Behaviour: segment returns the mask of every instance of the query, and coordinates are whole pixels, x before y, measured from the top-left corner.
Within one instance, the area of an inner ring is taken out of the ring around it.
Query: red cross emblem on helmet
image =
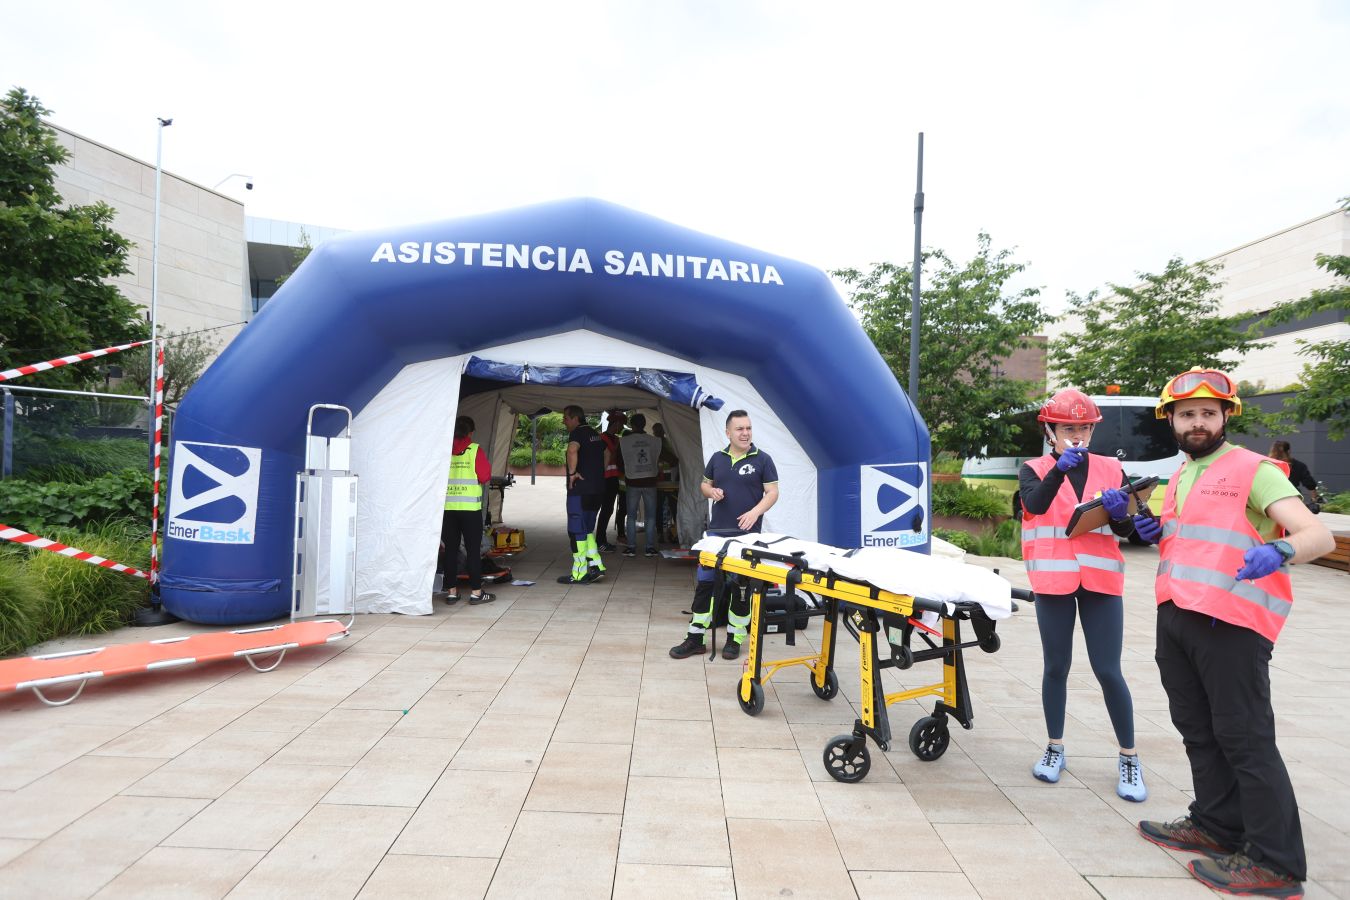
[[[1059,391],[1042,406],[1037,417],[1039,421],[1051,423],[1101,422],[1102,416],[1096,403],[1081,391],[1071,388]]]

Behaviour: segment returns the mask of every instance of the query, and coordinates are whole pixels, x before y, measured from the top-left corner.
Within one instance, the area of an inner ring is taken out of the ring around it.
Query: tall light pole
[[[161,198],[162,192],[162,148],[163,130],[174,122],[171,118],[158,118],[155,195],[152,254],[152,284],[150,310],[151,330],[148,389],[147,422],[149,453],[148,465],[153,481],[151,540],[151,607],[138,610],[132,619],[132,624],[138,626],[154,626],[177,621],[176,617],[161,607],[157,579],[157,562],[159,467],[160,413],[157,402],[157,392],[159,372],[159,348],[157,328],[158,266]]]
[[[149,389],[149,402],[153,408],[155,388],[158,341],[157,329],[158,265],[160,226],[160,213],[162,186],[162,144],[164,128],[172,125],[172,118],[158,118],[155,194],[152,248],[152,284],[150,310],[151,328]],[[155,454],[154,444],[155,440],[154,429],[150,427],[150,457],[152,466]]]
[[[920,329],[921,226],[924,207],[923,178],[923,132],[918,134],[917,182],[914,203],[914,247],[911,291],[912,295],[910,351],[909,364],[909,394],[911,403],[918,409]]]

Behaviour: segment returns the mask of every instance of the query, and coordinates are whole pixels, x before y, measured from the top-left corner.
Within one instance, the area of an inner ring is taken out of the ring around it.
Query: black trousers
[[[1277,746],[1268,669],[1274,644],[1254,631],[1181,608],[1169,601],[1159,606],[1155,657],[1168,698],[1172,721],[1182,736],[1191,766],[1195,798],[1189,810],[1192,821],[1224,843],[1239,849],[1246,844],[1249,856],[1300,881],[1306,880],[1306,858],[1294,790]]]
[[[482,588],[482,539],[483,535],[482,510],[475,510],[444,510],[441,537],[444,547],[440,567],[445,574],[443,589],[448,591],[458,589],[459,564],[458,552],[462,541],[466,551],[466,567],[470,589],[476,591]]]
[[[615,519],[616,543],[621,535],[625,535],[626,513],[626,505],[617,501],[620,495],[620,478],[608,478],[604,479],[604,491],[596,529],[597,541],[602,544],[607,543],[606,534],[611,515]]]

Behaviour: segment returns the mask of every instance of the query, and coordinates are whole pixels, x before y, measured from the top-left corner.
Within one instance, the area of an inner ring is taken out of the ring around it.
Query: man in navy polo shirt
[[[778,477],[773,459],[753,445],[751,422],[747,411],[738,409],[729,413],[726,421],[727,447],[714,453],[706,465],[701,490],[712,503],[709,531],[728,536],[760,532],[764,513],[778,500]],[[714,589],[714,571],[699,565],[691,621],[686,639],[668,652],[678,660],[704,652],[704,633],[713,624],[712,601]],[[734,591],[728,614],[728,639],[723,649],[723,659],[735,660],[746,637],[750,617],[749,598]]]

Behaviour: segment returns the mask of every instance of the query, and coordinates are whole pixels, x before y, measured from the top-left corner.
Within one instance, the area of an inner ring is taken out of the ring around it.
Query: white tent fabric
[[[496,472],[505,471],[515,410],[557,409],[573,401],[596,410],[608,407],[653,408],[653,395],[631,388],[585,388],[586,401],[568,399],[566,389],[535,385],[512,385],[466,398],[462,408],[459,403],[460,375],[468,356],[455,356],[408,365],[357,415],[353,424],[353,470],[360,478],[357,565],[357,610],[369,613],[429,614],[445,484],[448,473],[455,417],[461,413],[475,417],[477,441],[488,450]],[[656,401],[656,420],[665,422],[680,462],[680,484],[698,485],[706,458],[726,445],[725,416],[731,409],[744,408],[752,418],[755,442],[773,457],[780,476],[780,500],[765,517],[764,528],[814,541],[817,533],[817,484],[815,466],[748,379],[602,335],[581,330],[476,350],[473,355],[500,362],[558,366],[576,365],[663,369],[694,374],[701,386],[727,404],[718,412]],[[687,541],[696,537],[706,516],[706,502],[697,490],[680,491],[680,533]],[[697,436],[689,426],[697,419]]]

